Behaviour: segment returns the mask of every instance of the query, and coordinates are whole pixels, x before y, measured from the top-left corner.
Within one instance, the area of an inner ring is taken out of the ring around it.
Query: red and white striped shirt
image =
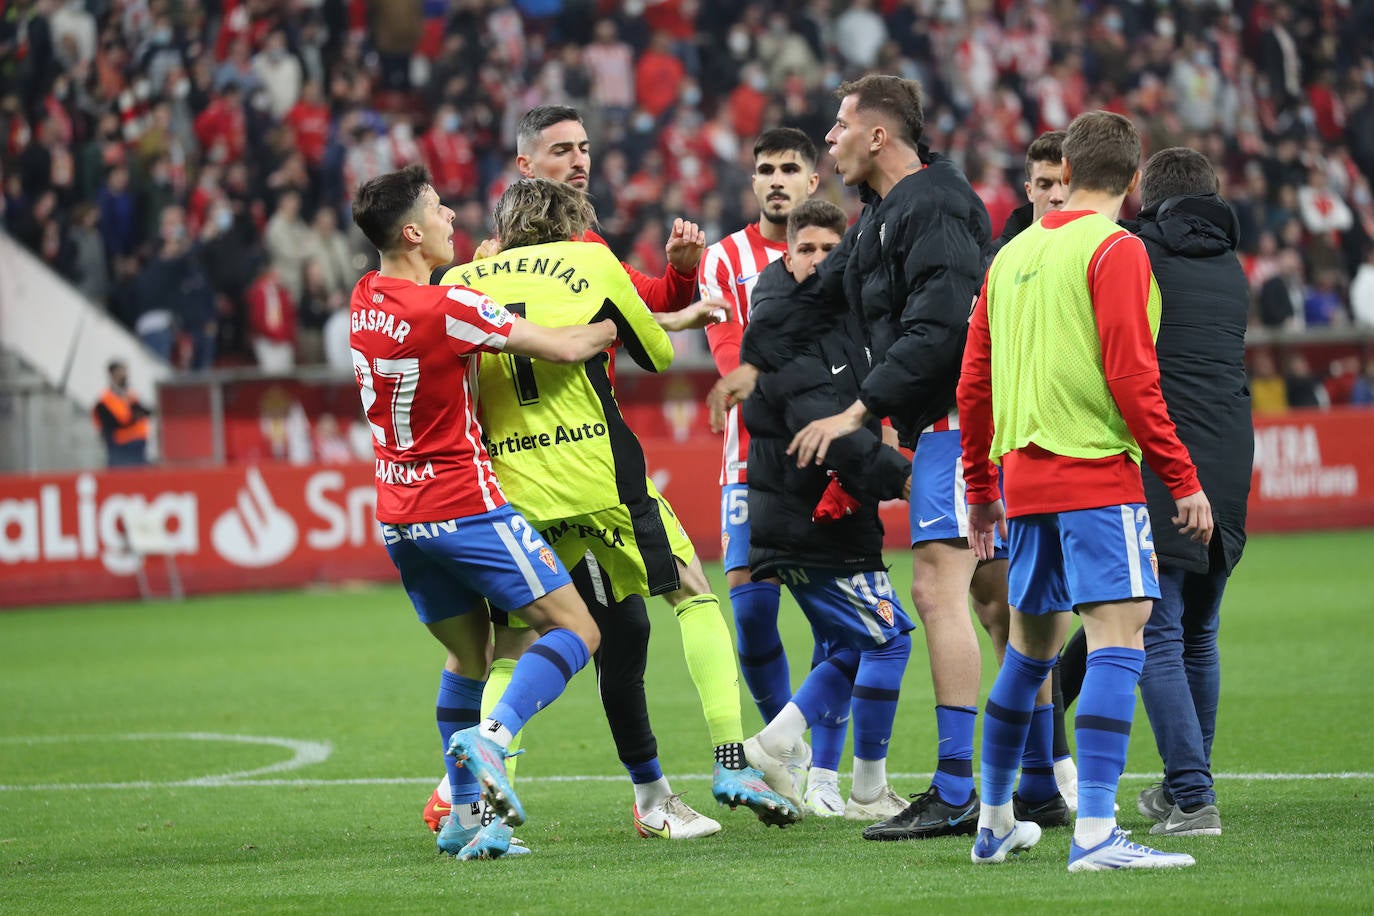
[[[764,239],[757,224],[751,224],[707,248],[700,265],[698,279],[703,298],[728,302],[726,321],[706,329],[710,349],[720,374],[724,376],[739,366],[743,331],[748,322],[751,292],[762,270],[785,253],[787,244]],[[720,484],[746,483],[748,436],[736,405],[727,415]]]
[[[503,351],[515,317],[480,292],[459,286],[420,285],[373,271],[365,274],[354,288],[350,305],[350,346],[364,411],[373,433],[378,521],[395,524],[442,521],[481,514],[507,503],[481,440],[482,432],[475,413],[476,353]]]

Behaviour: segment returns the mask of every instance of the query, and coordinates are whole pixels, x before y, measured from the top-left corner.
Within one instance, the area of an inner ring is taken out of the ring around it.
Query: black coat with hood
[[[1238,241],[1236,217],[1228,204],[1217,195],[1172,197],[1141,212],[1136,219],[1122,224],[1143,239],[1161,295],[1161,321],[1156,344],[1162,392],[1179,437],[1197,467],[1202,487],[1210,502],[1216,526],[1211,549],[1182,536],[1170,520],[1176,513],[1174,500],[1158,477],[1145,465],[1142,470],[1157,555],[1161,561],[1191,572],[1224,571],[1229,574],[1240,558],[1245,542],[1246,511],[1253,464],[1254,434],[1244,358],[1244,341],[1249,309],[1248,283],[1235,252]]]
[[[857,431],[834,441],[827,451],[826,466],[797,467],[796,458],[785,453],[794,435],[810,421],[833,415],[853,403],[869,371],[869,357],[856,316],[851,313],[774,370],[761,374],[752,396],[742,406],[743,419],[750,435],[749,456],[750,567],[756,579],[775,574],[779,566],[858,571],[886,569],[882,556],[883,528],[877,512],[878,500],[899,497],[910,472],[909,459],[881,442],[881,425],[875,418]],[[780,260],[764,270],[752,292],[750,322],[745,333],[747,341],[761,315],[778,327],[800,335],[808,316],[794,309],[790,298],[797,285]],[[861,504],[852,514],[832,522],[814,523],[811,515],[830,483],[827,468],[836,470],[841,487]]]
[[[767,372],[781,366],[849,309],[857,312],[874,365],[857,395],[873,416],[890,418],[903,444],[912,448],[921,430],[949,412],[954,403],[969,315],[991,255],[991,233],[988,212],[961,172],[951,161],[920,146],[920,155],[925,167],[902,178],[883,199],[866,186],[860,189],[866,208],[812,277],[797,286],[789,311],[805,317],[787,324],[780,315],[752,316],[741,350],[741,360]]]

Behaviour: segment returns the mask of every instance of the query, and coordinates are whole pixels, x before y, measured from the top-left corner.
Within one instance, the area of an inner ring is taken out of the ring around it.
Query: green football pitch
[[[714,805],[709,790],[710,750],[672,612],[656,600],[647,692],[664,767],[687,801],[725,824],[721,835],[688,843],[639,839],[630,825],[631,794],[602,717],[592,675],[581,674],[558,704],[530,724],[517,782],[530,819],[519,833],[536,854],[512,860],[464,863],[438,855],[419,812],[441,772],[432,709],[441,658],[396,585],[198,598],[179,604],[114,604],[0,613],[0,912],[460,912],[483,913],[735,912],[1374,911],[1374,678],[1374,531],[1253,539],[1228,591],[1222,619],[1223,696],[1215,758],[1224,835],[1163,840],[1160,848],[1194,853],[1198,867],[1182,871],[1068,875],[1069,830],[1049,831],[1038,846],[1000,868],[974,868],[965,837],[910,843],[865,843],[854,822],[809,820],[783,832]],[[934,762],[934,715],[923,641],[918,630],[891,746],[892,782],[901,793],[923,790]],[[1160,768],[1145,716],[1139,709],[1120,800],[1122,826],[1146,834],[1134,800]],[[789,600],[782,616],[796,683],[809,656],[808,630]],[[898,594],[909,594],[910,559],[891,555]],[[746,734],[758,728],[758,714],[744,697]],[[993,676],[992,653],[985,648],[984,696]]]

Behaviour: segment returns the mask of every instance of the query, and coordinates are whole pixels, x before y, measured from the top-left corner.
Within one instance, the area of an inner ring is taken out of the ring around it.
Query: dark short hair
[[[508,249],[570,240],[581,237],[595,221],[595,213],[587,196],[570,185],[549,179],[529,178],[519,180],[510,185],[497,202],[493,216],[493,223],[503,249]]]
[[[829,201],[818,198],[812,198],[801,203],[790,212],[787,222],[787,237],[790,246],[802,230],[811,227],[817,227],[833,230],[838,236],[843,236],[847,226],[847,219],[842,209]]]
[[[583,122],[580,113],[573,107],[561,105],[544,105],[531,109],[520,118],[516,129],[517,151],[524,155],[531,153],[538,144],[543,131],[557,124],[568,121]]]
[[[107,367],[107,374],[113,374],[118,369],[126,369],[127,367],[123,361],[119,359],[113,359],[108,362]]]
[[[1066,136],[1066,132],[1062,130],[1051,130],[1043,133],[1032,142],[1027,149],[1025,164],[1026,178],[1030,179],[1034,163],[1040,162],[1049,163],[1055,166],[1060,166],[1063,158],[1063,142]]]
[[[897,137],[915,149],[923,134],[924,120],[921,85],[918,81],[905,79],[889,75],[871,74],[857,80],[843,83],[836,89],[835,96],[841,100],[850,96],[856,96],[856,111],[877,111],[888,119],[897,130]]]
[[[772,153],[795,152],[814,170],[819,158],[817,149],[813,141],[801,130],[789,127],[770,128],[759,135],[753,149],[753,156],[756,161],[761,155]]]
[[[1193,149],[1182,147],[1173,147],[1158,151],[1147,160],[1139,189],[1142,209],[1151,207],[1176,196],[1216,194],[1219,189],[1219,181],[1215,169],[1205,155]]]
[[[374,177],[358,187],[352,205],[352,217],[354,222],[372,244],[382,253],[388,253],[397,247],[401,229],[426,187],[432,184],[430,173],[423,165],[416,164]]]
[[[1078,115],[1070,125],[1063,143],[1063,154],[1070,167],[1070,189],[1097,191],[1120,195],[1126,191],[1139,167],[1141,152],[1141,139],[1138,131],[1128,118],[1112,112],[1098,110]]]

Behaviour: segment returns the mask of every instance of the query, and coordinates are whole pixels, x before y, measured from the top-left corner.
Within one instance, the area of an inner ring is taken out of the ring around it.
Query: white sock
[[[636,807],[641,814],[666,800],[672,794],[667,777],[661,777],[653,782],[633,784]]]
[[[1077,773],[1076,764],[1071,756],[1054,761],[1053,767],[1057,786],[1061,794],[1068,798],[1072,796],[1076,801],[1077,793]]]
[[[816,767],[812,767],[808,773],[808,786],[828,786],[834,788],[838,788],[838,773],[837,771]]]
[[[461,803],[452,807],[450,818],[457,818],[458,826],[468,828],[481,825],[483,810],[483,802]]]
[[[1115,818],[1087,818],[1080,816],[1075,820],[1074,833],[1074,840],[1082,849],[1088,849],[1099,844],[1108,838],[1117,825]]]
[[[874,801],[887,786],[886,759],[865,760],[855,756],[854,761],[854,775],[850,796],[861,802]]]
[[[765,751],[775,756],[786,756],[797,750],[808,725],[802,712],[795,704],[789,701],[773,720],[767,724],[757,736]]]
[[[978,825],[980,829],[989,828],[996,837],[1004,837],[1015,828],[1015,820],[1012,801],[997,805],[991,805],[986,802],[982,802]]]
[[[442,801],[449,804],[452,804],[452,796],[450,784],[446,773],[437,786],[436,791]]]
[[[504,725],[489,717],[483,719],[479,725],[483,736],[495,742],[503,749],[508,749],[514,737],[513,733]]]

